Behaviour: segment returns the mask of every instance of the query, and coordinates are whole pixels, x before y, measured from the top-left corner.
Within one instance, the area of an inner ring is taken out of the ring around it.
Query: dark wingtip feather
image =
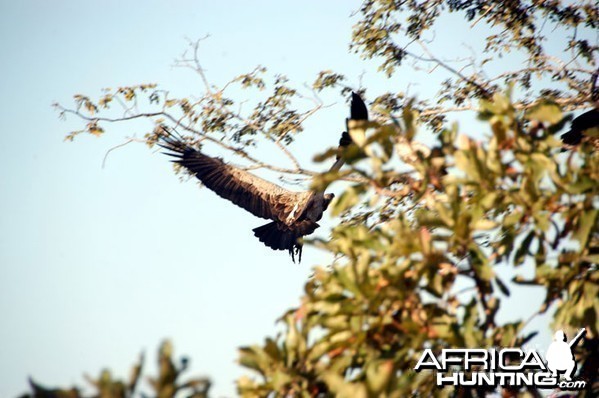
[[[183,159],[187,157],[191,154],[197,151],[189,146],[180,136],[176,136],[170,132],[165,128],[163,128],[164,135],[160,136],[157,145],[168,152],[161,152],[168,156]],[[175,160],[175,162],[179,162],[179,160]]]

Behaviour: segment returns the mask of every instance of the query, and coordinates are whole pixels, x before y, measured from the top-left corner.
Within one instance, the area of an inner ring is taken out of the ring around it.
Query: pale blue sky
[[[276,333],[275,320],[289,307],[296,306],[312,266],[328,262],[324,253],[306,247],[302,265],[292,264],[285,252],[274,253],[255,240],[250,230],[263,222],[191,182],[181,183],[164,156],[132,144],[111,154],[105,168],[100,167],[107,150],[148,125],[113,126],[103,138],[81,137],[74,143],[63,143],[65,133],[82,125],[73,117],[61,122],[50,105],[55,100],[68,105],[76,92],[99,96],[101,88],[152,82],[179,95],[200,94],[201,82],[192,72],[171,67],[173,61],[185,48],[185,39],[212,35],[202,46],[203,62],[210,80],[218,85],[261,64],[276,72],[287,74],[297,86],[313,81],[318,71],[330,68],[347,75],[349,84],[358,88],[362,72],[364,85],[373,93],[410,89],[411,93],[433,93],[436,89],[432,81],[407,73],[388,81],[376,76],[376,65],[348,52],[352,21],[349,14],[359,6],[359,1],[315,1],[288,3],[261,1],[146,1],[142,2],[0,1],[0,128],[3,140],[0,150],[0,361],[0,396],[13,397],[25,391],[28,374],[45,385],[84,386],[83,371],[95,376],[105,366],[121,377],[128,377],[130,367],[143,349],[147,352],[146,370],[154,374],[155,351],[163,337],[173,339],[177,353],[191,356],[193,373],[209,375],[214,381],[214,396],[234,395],[234,381],[243,371],[235,363],[238,346],[257,343]],[[312,119],[293,149],[303,161],[337,140],[348,112],[342,98],[332,97],[336,105]],[[440,48],[468,38],[455,31],[451,19],[444,25],[451,33],[438,36]],[[327,237],[327,226],[339,221],[326,216],[319,234]]]

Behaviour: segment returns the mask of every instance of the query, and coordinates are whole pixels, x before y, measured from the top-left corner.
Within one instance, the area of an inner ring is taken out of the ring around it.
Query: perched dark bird
[[[267,246],[274,250],[288,250],[294,262],[296,254],[301,262],[302,243],[298,239],[314,232],[319,226],[318,222],[335,195],[313,190],[299,192],[291,191],[263,179],[249,172],[225,163],[221,159],[208,156],[190,146],[174,134],[164,129],[166,135],[161,137],[159,145],[168,150],[166,154],[177,158],[173,161],[181,165],[194,175],[208,188],[221,197],[228,200],[258,217],[273,221],[252,230],[255,236]],[[353,93],[350,117],[367,117],[366,107],[360,97]],[[340,141],[340,147],[348,146],[352,142],[348,133],[344,132]],[[330,170],[337,171],[343,166],[343,159],[338,158]]]
[[[561,135],[562,143],[572,146],[579,145],[583,140],[590,141],[595,148],[599,148],[599,136],[596,134],[589,136],[585,131],[599,126],[599,85],[597,85],[599,77],[599,69],[597,69],[591,77],[590,84],[590,99],[594,106],[594,108],[574,118],[571,123],[571,127],[569,131]]]
[[[366,121],[368,120],[368,112],[365,104],[360,96],[353,91],[350,106],[350,115],[349,120]],[[339,147],[345,147],[349,145],[352,141],[351,137],[347,131],[344,131],[339,142]],[[339,160],[339,154],[336,159]]]
[[[599,127],[599,109],[595,108],[578,116],[572,120],[571,127],[569,131],[561,135],[561,138],[564,144],[571,145],[578,145],[581,143],[584,136],[584,131],[594,127]]]
[[[350,120],[368,120],[368,113],[367,108],[365,104],[359,95],[352,91],[352,98],[350,108]]]

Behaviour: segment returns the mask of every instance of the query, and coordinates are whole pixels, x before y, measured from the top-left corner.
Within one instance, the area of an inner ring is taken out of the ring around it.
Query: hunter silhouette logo
[[[442,349],[440,353],[435,354],[430,348],[424,350],[414,369],[417,373],[423,370],[436,370],[436,386],[506,386],[521,387],[530,386],[544,389],[557,388],[568,390],[577,390],[585,388],[586,380],[571,380],[577,367],[572,350],[585,334],[587,330],[583,328],[568,344],[564,331],[558,330],[554,335],[554,340],[547,349],[544,361],[536,350],[524,350],[520,348],[498,348],[486,349],[478,348]],[[563,376],[566,380],[559,380]]]
[[[565,372],[566,381],[572,381],[572,376],[576,368],[576,365],[572,351],[572,349],[586,333],[586,329],[584,327],[577,335],[577,336],[568,343],[567,342],[565,333],[561,330],[555,331],[554,339],[548,348],[546,354],[547,367],[551,371],[553,376],[557,377],[559,372]]]

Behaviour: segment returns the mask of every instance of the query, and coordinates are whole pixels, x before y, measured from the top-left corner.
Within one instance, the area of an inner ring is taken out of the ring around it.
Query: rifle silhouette
[[[575,346],[578,342],[579,339],[583,337],[586,333],[586,328],[582,328],[579,332],[569,343],[569,347],[571,348]]]

